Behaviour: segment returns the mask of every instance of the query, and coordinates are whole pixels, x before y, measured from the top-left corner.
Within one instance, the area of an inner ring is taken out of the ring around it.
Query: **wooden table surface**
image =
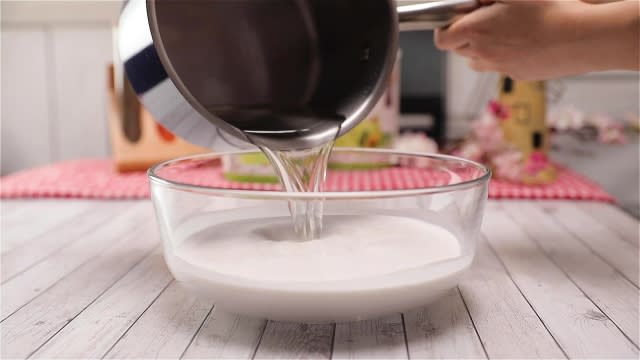
[[[454,291],[424,308],[369,321],[333,324],[303,324],[269,321],[226,313],[182,290],[168,271],[163,260],[151,204],[147,201],[118,202],[66,200],[2,201],[1,307],[1,353],[4,358],[397,358],[638,358],[639,344],[639,222],[609,204],[578,202],[489,201],[475,264]]]

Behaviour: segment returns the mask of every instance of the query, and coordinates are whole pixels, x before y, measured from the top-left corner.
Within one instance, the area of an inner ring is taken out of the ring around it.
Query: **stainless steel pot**
[[[384,90],[384,83],[391,71],[396,52],[399,29],[431,29],[448,24],[457,13],[469,11],[477,6],[477,0],[452,0],[424,1],[417,4],[398,6],[390,0],[129,0],[121,12],[119,32],[119,52],[130,82],[144,104],[157,120],[176,134],[195,144],[219,150],[242,147],[252,144],[283,150],[308,148],[322,144],[350,130],[368,114]]]

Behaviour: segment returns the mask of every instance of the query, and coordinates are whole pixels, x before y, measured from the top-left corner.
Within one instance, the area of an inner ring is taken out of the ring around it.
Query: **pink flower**
[[[529,174],[534,175],[547,168],[549,164],[549,161],[547,156],[544,152],[540,151],[535,151],[530,156],[525,167],[525,169]]]
[[[604,115],[596,115],[590,119],[590,123],[596,127],[598,131],[598,141],[602,143],[611,144],[625,144],[628,140],[624,132],[625,126],[621,123],[617,121],[610,116]]]
[[[584,112],[580,111],[574,107],[569,106],[567,107],[561,107],[552,109],[547,117],[547,123],[550,127],[560,131],[573,130],[577,130],[585,126],[585,116]]]
[[[598,141],[602,143],[609,144],[625,144],[628,142],[628,138],[624,132],[624,128],[621,126],[614,126],[599,130],[598,137]]]
[[[402,134],[396,138],[394,148],[401,151],[408,152],[438,153],[438,147],[436,142],[425,134],[420,132],[421,133],[408,133]]]
[[[503,179],[516,182],[521,179],[522,171],[522,153],[517,150],[507,150],[495,155],[492,159],[497,177]]]
[[[509,109],[507,105],[503,104],[496,100],[491,100],[489,103],[488,107],[491,114],[497,118],[504,121],[508,119],[510,115],[510,113]]]
[[[503,132],[496,118],[491,113],[485,113],[478,119],[473,122],[471,126],[473,135],[474,135],[480,148],[485,152],[491,152],[497,150],[501,145],[503,141]]]
[[[477,143],[471,141],[467,141],[469,142],[464,143],[461,147],[454,152],[454,155],[460,157],[474,161],[480,161],[484,155],[484,152]]]
[[[403,152],[409,152],[428,153],[433,154],[438,152],[438,146],[436,142],[423,133],[407,133],[399,136],[395,141],[394,149]],[[430,160],[429,158],[400,157],[400,163],[407,166],[422,167],[428,167]]]

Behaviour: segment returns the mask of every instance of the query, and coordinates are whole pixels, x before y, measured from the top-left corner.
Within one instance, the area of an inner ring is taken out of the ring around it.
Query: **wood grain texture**
[[[561,358],[565,354],[572,358],[638,358],[638,289],[572,228],[556,217],[556,209],[564,206],[565,216],[576,213],[576,218],[594,220],[591,215],[562,202],[489,202],[483,228],[488,242],[480,242],[475,264],[456,289],[432,304],[405,314],[367,321],[338,324],[306,324],[268,321],[230,314],[194,297],[173,281],[160,255],[159,237],[149,201],[131,205],[88,201],[83,207],[75,202],[23,202],[1,205],[3,224],[8,224],[8,232],[22,236],[22,241],[2,258],[18,267],[31,264],[1,285],[3,314],[15,295],[22,299],[12,305],[17,310],[0,324],[1,358],[70,358],[180,358],[349,358],[486,358]],[[34,229],[28,229],[23,218],[42,209],[68,217],[55,223],[34,221]],[[606,220],[602,217],[591,228],[618,237],[619,242],[638,248],[622,238],[621,230],[613,230],[614,223],[629,224],[629,220]],[[105,222],[99,222],[103,210],[114,215]],[[66,228],[74,219],[78,219],[77,231]],[[25,236],[13,226],[31,230],[30,236]]]
[[[514,281],[566,354],[571,358],[597,357],[604,358],[636,358],[638,354],[637,348],[622,333],[608,317],[597,308],[567,276],[539,248],[518,225],[513,222],[500,203],[491,203],[488,208],[482,228],[489,242],[505,266]]]
[[[266,325],[266,320],[257,318],[246,317],[226,312],[214,307],[183,356],[183,359],[251,359],[255,352]]]
[[[65,247],[94,230],[109,219],[113,218],[113,213],[118,214],[128,207],[133,206],[133,202],[92,202],[91,207],[72,218],[65,221],[58,226],[2,254],[0,263],[1,269],[0,279],[3,283],[8,279],[22,272],[31,266],[38,263],[51,254]]]
[[[636,246],[640,246],[640,222],[635,218],[618,208],[609,204],[594,202],[582,203],[574,204],[576,208],[581,210],[595,220],[619,235],[624,240]]]
[[[269,321],[265,328],[255,356],[256,359],[289,359],[293,358],[300,359],[329,359],[331,355],[331,351],[334,328],[334,324],[313,324]]]
[[[413,359],[452,358],[487,358],[458,289],[453,289],[445,296],[424,308],[404,313],[404,320],[406,332],[409,357]]]
[[[546,329],[534,311],[524,298],[484,239],[479,244],[472,270],[461,280],[459,287],[484,347],[490,358],[561,358],[565,356],[553,338]]]
[[[48,258],[16,276],[3,284],[0,296],[2,303],[0,319],[4,319],[9,315],[34,298],[68,274],[100,254],[106,248],[113,245],[113,238],[124,237],[141,222],[151,218],[151,209],[147,203],[141,203],[118,215],[113,217],[111,221],[105,223],[94,231],[89,233],[58,252],[53,254]]]
[[[160,248],[133,268],[121,279],[111,287],[86,309],[59,332],[38,351],[32,357],[48,359],[55,358],[102,358],[120,338],[136,321],[172,280],[172,276],[167,269]]]
[[[526,233],[539,244],[544,251],[559,267],[563,269],[582,291],[638,346],[640,342],[638,325],[639,321],[638,299],[640,294],[637,288],[617,272],[609,265],[590,251],[586,246],[572,236],[568,235],[564,229],[554,221],[549,215],[553,215],[553,205],[548,205],[544,207],[549,214],[539,205],[527,203],[506,204],[507,212],[516,223],[520,224]]]
[[[107,109],[107,68],[114,58],[112,52],[112,29],[107,26],[102,27],[77,25],[68,27],[58,26],[52,28],[51,33],[53,53],[52,60],[55,83],[53,97],[55,104],[53,116],[55,120],[54,134],[56,153],[56,160],[61,160],[91,157],[104,157],[109,155]]]
[[[13,212],[18,209],[21,208],[21,205],[24,204],[24,201],[18,200],[4,199],[0,199],[0,217],[4,217],[9,215],[9,213]]]
[[[360,358],[371,359],[404,359],[408,358],[404,333],[404,325],[401,315],[394,315],[378,319],[336,324],[332,358],[335,359],[356,359]]]
[[[59,281],[23,307],[3,322],[0,331],[2,358],[22,358],[31,354],[63,328],[117,281],[124,276],[152,250],[158,243],[158,237],[155,222],[149,220],[144,223],[138,223],[129,233],[118,238],[112,238],[114,245],[101,251],[99,256],[86,263]]]
[[[550,217],[556,220],[583,242],[591,249],[622,274],[630,281],[637,286],[639,286],[639,251],[637,247],[623,240],[614,232],[608,227],[596,221],[594,221],[588,216],[580,211],[576,211],[572,203],[562,202],[558,202],[553,205],[553,212]]]
[[[7,214],[0,219],[1,233],[1,248],[3,253],[11,250],[38,236],[45,234],[61,224],[76,217],[80,213],[90,208],[91,202],[80,200],[72,200],[62,206],[59,200],[37,200],[33,201],[22,201],[23,205]]]
[[[0,75],[2,91],[0,95],[0,117],[2,121],[2,130],[0,134],[0,174],[4,175],[24,168],[46,164],[52,160],[50,137],[51,125],[49,119],[49,94],[50,84],[48,56],[49,39],[44,27],[22,28],[8,29],[3,26],[0,36],[2,45]]]
[[[213,305],[197,298],[174,281],[168,286],[135,323],[107,354],[106,358],[120,359],[127,358],[133,359],[168,358],[177,359],[182,355]]]

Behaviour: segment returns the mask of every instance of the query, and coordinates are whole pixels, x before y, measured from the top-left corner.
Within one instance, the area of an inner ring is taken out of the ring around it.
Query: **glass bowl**
[[[367,319],[423,306],[457,285],[457,281],[472,263],[487,195],[490,170],[475,162],[449,156],[376,150],[338,148],[331,154],[326,183],[321,193],[290,193],[282,191],[272,170],[260,153],[252,152],[215,153],[181,158],[158,164],[149,170],[152,197],[163,243],[165,259],[172,274],[182,285],[214,301],[216,305],[228,311],[271,319],[315,322]],[[302,240],[294,233],[288,206],[302,203],[323,207],[324,226],[320,239]]]

